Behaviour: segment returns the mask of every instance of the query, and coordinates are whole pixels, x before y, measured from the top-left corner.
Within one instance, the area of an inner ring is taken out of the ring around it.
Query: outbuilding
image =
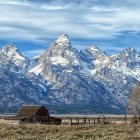
[[[22,107],[19,112],[17,116],[20,120],[20,123],[34,123],[49,124],[59,124],[57,125],[61,124],[61,119],[59,118],[52,117],[50,116],[48,111],[46,107],[42,105],[26,105]]]

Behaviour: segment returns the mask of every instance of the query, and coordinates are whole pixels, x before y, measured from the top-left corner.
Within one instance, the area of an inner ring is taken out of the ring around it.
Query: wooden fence
[[[118,116],[114,117],[107,117],[103,115],[102,116],[100,115],[97,117],[61,117],[62,121],[62,124],[78,125],[90,125],[101,124],[105,125],[106,124],[117,123],[121,123],[126,124],[131,122],[132,117],[127,117],[125,114],[124,117],[116,117]]]
[[[132,118],[132,116],[123,115],[119,116],[118,115],[114,116],[116,115],[112,116],[102,115],[96,116],[98,115],[94,116],[79,116],[81,115],[77,116],[79,115],[75,116],[73,115],[61,116],[53,115],[56,117],[61,119],[62,121],[62,125],[91,125],[104,124],[102,125],[108,124],[119,123],[126,124],[131,122]],[[1,119],[10,120],[20,120],[19,116],[18,118],[15,116],[2,116]],[[44,118],[46,118],[45,116]],[[50,124],[52,124],[51,122]]]

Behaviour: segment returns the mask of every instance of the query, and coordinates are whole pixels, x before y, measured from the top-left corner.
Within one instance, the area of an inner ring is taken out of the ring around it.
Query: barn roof
[[[30,116],[28,117],[32,116],[36,116],[36,114],[40,108],[43,108],[48,111],[44,106],[40,105],[26,105],[22,107],[19,112],[17,116]]]

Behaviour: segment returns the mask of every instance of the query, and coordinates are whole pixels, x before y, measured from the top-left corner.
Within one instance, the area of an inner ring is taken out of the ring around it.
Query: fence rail
[[[126,123],[130,123],[132,118],[132,117],[124,115],[124,117],[116,117],[118,116],[114,117],[99,116],[97,117],[61,117],[62,121],[62,124],[69,124],[74,125],[78,125],[82,124],[80,125],[95,124],[107,124],[114,123],[118,123],[118,122],[126,124]]]

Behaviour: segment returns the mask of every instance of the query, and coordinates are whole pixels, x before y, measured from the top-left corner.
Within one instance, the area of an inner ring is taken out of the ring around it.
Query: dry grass
[[[92,126],[56,126],[38,125],[40,124],[32,125],[16,125],[4,124],[0,124],[0,140],[140,140],[140,126],[136,125],[108,125],[102,126],[104,125]]]

